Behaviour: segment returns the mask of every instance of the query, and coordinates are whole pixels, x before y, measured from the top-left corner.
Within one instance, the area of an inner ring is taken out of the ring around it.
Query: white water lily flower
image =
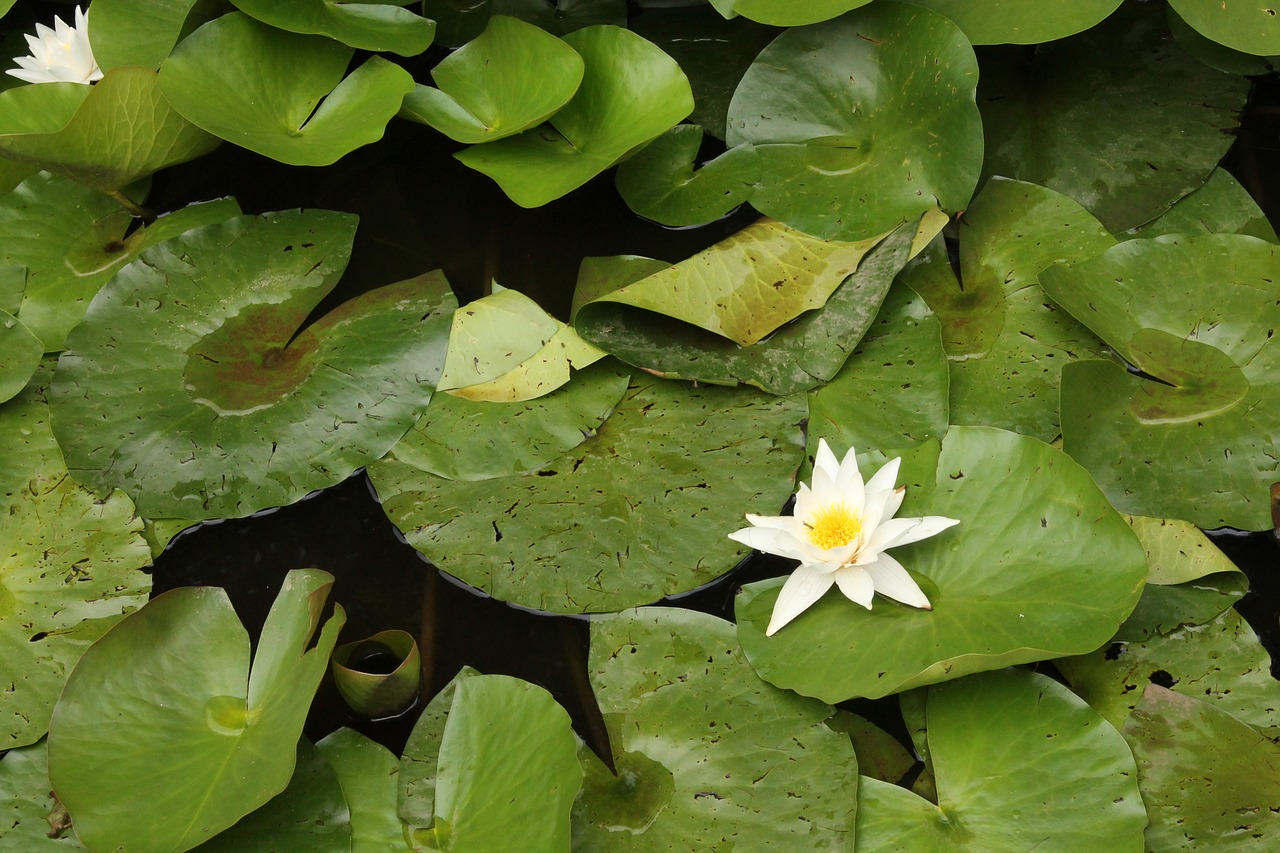
[[[822,597],[834,583],[847,598],[870,610],[875,592],[916,608],[932,609],[927,597],[898,561],[884,553],[885,549],[926,539],[960,522],[956,519],[934,516],[894,519],[905,494],[905,487],[895,487],[901,458],[892,459],[864,484],[852,447],[839,463],[824,439],[820,439],[813,473],[812,488],[802,483],[795,497],[794,515],[769,517],[746,514],[750,526],[730,534],[730,538],[758,550],[801,561],[779,592],[766,634],[771,636]]]
[[[36,36],[24,36],[30,48],[30,55],[14,59],[21,68],[6,70],[7,74],[29,83],[68,82],[87,84],[101,79],[103,75],[93,55],[88,36],[87,16],[78,5],[74,14],[75,26],[69,26],[56,16],[53,29],[41,24],[36,24]]]

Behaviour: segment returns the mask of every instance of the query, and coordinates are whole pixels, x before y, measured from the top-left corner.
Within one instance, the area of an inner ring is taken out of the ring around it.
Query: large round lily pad
[[[973,44],[1032,44],[1056,40],[1088,29],[1103,20],[1121,4],[1122,0],[911,0],[919,5],[931,8],[945,15],[958,25]]]
[[[857,849],[879,851],[972,851],[976,853],[1020,853],[1030,850],[1140,851],[1147,817],[1137,783],[1134,761],[1122,736],[1079,698],[1055,681],[1035,673],[1004,669],[929,687],[924,705],[928,750],[937,780],[937,805],[895,784],[863,778],[859,793]]]
[[[657,850],[733,850],[742,853],[781,850],[848,850],[852,845],[858,766],[848,738],[822,724],[833,711],[828,705],[767,686],[750,672],[729,623],[701,613],[665,608],[645,608],[592,620],[589,671],[592,686],[607,726],[616,776],[583,744],[578,751],[585,770],[584,789],[574,811],[574,850],[578,853],[644,853]]]
[[[411,4],[390,0],[375,0],[368,2],[345,0],[233,0],[234,5],[242,11],[265,23],[289,32],[327,36],[349,46],[370,51],[388,51],[404,56],[415,56],[430,47],[435,31],[435,22],[401,7]]]
[[[827,239],[858,240],[881,234],[938,206],[951,213],[967,206],[983,162],[983,134],[975,99],[977,65],[972,48],[955,24],[931,10],[890,0],[881,1],[830,22],[786,31],[762,52],[740,82],[729,108],[726,144],[753,143],[761,164],[761,179],[750,201],[758,210],[795,228]]]
[[[435,476],[392,455],[368,468],[387,514],[413,545],[441,568],[503,601],[556,612],[616,611],[699,586],[731,569],[744,550],[725,536],[739,524],[743,512],[774,513],[786,500],[800,456],[799,422],[804,418],[803,402],[743,389],[695,387],[644,376],[635,379],[614,413],[582,443],[534,471],[476,481],[450,480]]]
[[[317,570],[290,571],[263,627],[250,671],[250,640],[222,589],[191,586],[168,591],[122,621],[85,653],[62,694],[51,725],[49,763],[52,786],[71,815],[77,835],[92,849],[128,849],[142,853],[186,850],[222,831],[284,790],[294,772],[296,747],[309,706],[345,618],[338,605],[312,644],[333,577]]]
[[[71,333],[51,393],[55,433],[77,478],[101,492],[122,487],[148,518],[242,517],[262,508],[290,503],[316,489],[333,485],[390,449],[426,407],[443,362],[453,297],[439,272],[374,290],[340,307],[299,333],[299,325],[335,284],[344,268],[355,226],[354,217],[324,211],[292,212],[236,219],[190,232],[148,251],[122,271],[95,300],[85,321]]]
[[[1081,468],[1066,455],[1034,439],[987,427],[953,427],[944,439],[935,470],[913,475],[915,450],[903,460],[907,493],[900,517],[938,515],[960,520],[946,533],[893,551],[933,603],[933,610],[920,610],[881,599],[868,611],[836,593],[828,595],[771,638],[764,634],[782,578],[746,586],[736,602],[739,636],[752,665],[771,684],[834,702],[857,696],[876,697],[970,673],[1092,650],[1105,643],[1136,604],[1146,576],[1146,557],[1138,539]]]
[[[1170,0],[1170,6],[1183,20],[1211,40],[1246,53],[1265,56],[1280,54],[1280,16],[1276,7],[1270,0],[1235,0],[1231,2],[1207,3],[1196,0]]]
[[[1122,358],[1146,374],[1134,376],[1110,360],[1080,361],[1064,369],[1062,389],[1063,447],[1089,470],[1117,507],[1137,514],[1189,520],[1206,529],[1224,525],[1257,530],[1271,527],[1269,489],[1280,468],[1273,449],[1280,440],[1280,343],[1272,335],[1280,325],[1280,247],[1241,235],[1202,235],[1128,241],[1088,261],[1045,269],[1039,280],[1050,296],[1103,339]]]
[[[741,144],[694,168],[703,138],[703,127],[680,123],[620,164],[616,177],[617,188],[629,207],[641,216],[671,227],[699,225],[717,220],[750,199],[760,178],[760,164],[752,145]]]
[[[1076,199],[1114,233],[1143,224],[1201,185],[1231,146],[1237,113],[1249,93],[1248,80],[1213,70],[1180,49],[1168,36],[1162,4],[1126,3],[1103,24],[1071,38],[1037,47],[1033,54],[1019,48],[985,58],[978,98],[987,140],[983,174],[1007,176],[1047,187]]]

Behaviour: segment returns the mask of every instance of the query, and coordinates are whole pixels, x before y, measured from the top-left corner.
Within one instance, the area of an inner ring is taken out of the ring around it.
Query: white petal
[[[840,465],[824,438],[820,438],[814,464],[815,471],[823,471],[833,484],[836,480],[839,473]]]
[[[959,523],[959,520],[938,516],[927,516],[916,519],[902,519],[902,521],[918,521],[919,523],[897,538],[892,545],[884,545],[885,548],[898,546],[913,543],[933,536]]]
[[[921,518],[899,518],[886,520],[880,523],[868,542],[868,548],[878,552],[906,542],[905,537],[921,524]]]
[[[863,568],[852,566],[846,566],[836,573],[835,579],[841,591],[847,598],[869,610],[872,606],[872,601],[875,590],[875,585],[873,579]]]
[[[817,501],[812,492],[807,484],[801,483],[795,496],[795,501],[793,513],[795,517],[802,519],[807,519],[811,518],[813,513],[818,507]]]
[[[883,553],[876,562],[867,565],[862,569],[871,579],[877,592],[907,605],[923,609],[932,609],[929,601],[923,592],[901,564],[892,557]]]
[[[18,79],[28,83],[38,83],[53,82],[43,70],[39,71],[35,71],[19,69],[8,69],[5,73]]]
[[[885,507],[893,497],[893,491],[886,491],[882,490],[877,492],[868,491],[863,510],[862,521],[864,532],[862,537],[864,542],[869,543],[875,530],[886,520],[892,517],[891,513],[886,516]]]
[[[812,548],[801,542],[797,541],[793,535],[787,531],[768,527],[748,527],[729,534],[729,538],[754,549],[784,557],[810,562],[813,555]]]
[[[894,489],[887,497],[882,512],[881,521],[893,518],[900,508],[905,497],[905,486]]]
[[[835,578],[834,573],[824,573],[801,565],[795,569],[784,584],[775,603],[765,636],[771,636],[822,597],[831,586]]]
[[[896,457],[888,462],[877,471],[866,483],[866,491],[868,495],[876,494],[882,491],[895,489],[897,478],[901,463],[901,457]]]
[[[850,504],[852,508],[861,509],[866,493],[863,480],[858,466],[855,449],[850,447],[840,464],[839,472],[836,478],[836,487]]]

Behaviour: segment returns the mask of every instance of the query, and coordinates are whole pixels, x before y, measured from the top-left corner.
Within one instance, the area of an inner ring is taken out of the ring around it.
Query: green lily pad
[[[413,635],[399,629],[381,631],[365,639],[350,642],[337,646],[329,663],[335,686],[344,700],[360,716],[375,719],[396,716],[408,710],[417,700],[422,681],[422,661],[417,642]],[[379,651],[379,665],[386,656],[399,662],[389,673],[380,666],[372,672],[359,656],[371,649]]]
[[[930,751],[936,772],[938,805],[895,785],[863,778],[859,792],[858,849],[868,850],[1022,852],[1036,848],[1065,850],[1124,851],[1140,850],[1147,817],[1137,784],[1134,761],[1121,735],[1088,706],[1055,681],[1035,673],[1004,669],[929,687],[925,705]]]
[[[465,149],[455,155],[462,163],[492,178],[513,201],[525,208],[541,206],[574,190],[636,149],[655,139],[690,113],[694,104],[688,81],[676,62],[649,41],[627,30],[612,26],[595,26],[571,32],[563,38],[581,57],[584,63],[583,79],[573,98],[549,119],[549,126],[537,127],[511,137]]]
[[[3,714],[0,718],[0,750],[34,743],[45,734],[53,706],[71,670],[87,648],[126,613],[144,605],[151,586],[150,575],[137,571],[152,562],[131,502],[118,492],[101,501],[69,477],[50,429],[44,394],[49,372],[42,371],[24,392],[0,408],[0,527],[0,657],[5,663]]]
[[[1019,48],[985,58],[978,98],[987,139],[984,175],[1002,175],[1045,186],[1079,201],[1112,232],[1121,232],[1151,220],[1204,182],[1232,144],[1234,127],[1249,90],[1248,80],[1216,72],[1180,50],[1167,34],[1162,5],[1125,4],[1103,24],[1077,36],[1038,47],[1033,55]]]
[[[20,308],[13,312],[43,344],[44,351],[55,352],[63,348],[67,334],[83,317],[92,297],[124,264],[135,259],[143,250],[198,226],[221,222],[241,212],[234,199],[222,199],[189,206],[159,217],[155,222],[128,232],[133,218],[109,197],[70,180],[42,173],[33,175],[0,200],[0,263],[20,266],[26,270],[26,284]]]
[[[746,144],[736,146],[694,169],[695,160],[703,139],[703,127],[683,124],[674,127],[619,166],[615,179],[619,193],[635,213],[665,225],[675,227],[703,224],[719,219],[750,199],[761,176],[760,163],[753,146]]]
[[[51,723],[49,764],[52,786],[72,816],[77,834],[91,849],[186,850],[226,829],[285,789],[294,771],[296,746],[309,706],[345,618],[338,605],[311,646],[333,578],[318,570],[291,570],[265,622],[250,672],[250,641],[222,589],[186,586],[160,595],[122,621],[85,653],[63,692]]]
[[[837,375],[822,387],[809,394],[809,437],[825,437],[836,446],[869,448],[905,448],[933,438],[939,440],[948,428],[948,368],[941,340],[941,326],[934,312],[912,291],[900,283],[891,288],[874,322]]]
[[[1272,450],[1280,440],[1280,349],[1271,336],[1280,323],[1280,248],[1252,237],[1233,235],[1205,235],[1128,241],[1089,261],[1045,269],[1039,280],[1051,297],[1104,340],[1119,356],[1146,373],[1134,376],[1108,360],[1081,361],[1065,367],[1062,384],[1063,448],[1086,467],[1118,508],[1136,514],[1189,520],[1206,529],[1224,525],[1256,530],[1271,528],[1269,488],[1280,468]]]
[[[1244,234],[1275,243],[1280,241],[1265,215],[1250,195],[1230,173],[1221,168],[1216,168],[1203,185],[1178,201],[1168,211],[1135,231],[1133,237],[1149,238],[1175,234],[1231,233]]]
[[[570,849],[570,811],[583,777],[575,757],[577,744],[567,712],[544,689],[512,677],[480,674],[465,668],[424,710],[405,748],[400,775],[400,815],[408,825],[405,835],[414,849],[436,851],[525,850],[535,853],[556,853]]]
[[[0,822],[6,829],[0,840],[0,853],[56,853],[60,851],[82,851],[86,849],[76,838],[69,825],[60,820],[66,816],[60,809],[49,784],[47,746],[42,742],[30,746],[9,751],[0,762]]]
[[[399,760],[389,749],[351,729],[341,727],[318,742],[316,746],[336,775],[349,811],[352,836],[351,853],[382,853],[404,849],[405,842],[401,822],[397,813]]]
[[[770,687],[751,674],[729,623],[703,613],[667,608],[644,608],[592,620],[589,677],[607,726],[616,776],[583,744],[578,751],[585,770],[584,790],[574,809],[574,850],[637,853],[659,850],[733,850],[739,853],[773,850],[846,850],[852,847],[858,767],[848,737],[823,725],[833,710],[825,704]]]
[[[100,292],[84,321],[69,337],[51,393],[55,433],[77,478],[100,492],[116,486],[131,494],[145,517],[198,519],[243,516],[263,508],[291,503],[313,490],[333,485],[388,451],[425,409],[442,364],[453,297],[439,272],[373,290],[341,306],[299,333],[297,328],[336,283],[347,260],[355,217],[324,211],[294,212],[236,219],[193,231],[145,252]]]
[[[763,51],[740,82],[729,108],[726,144],[753,144],[762,166],[761,181],[750,201],[756,209],[797,229],[826,239],[859,240],[889,231],[935,207],[954,213],[968,206],[983,160],[982,125],[974,100],[978,69],[971,46],[957,27],[941,15],[920,7],[885,0],[820,26],[787,30]]]
[[[235,824],[194,849],[199,853],[245,853],[249,851],[353,851],[353,835],[348,807],[338,778],[320,750],[303,738],[298,742],[295,768],[285,790]]]
[[[745,586],[736,604],[739,637],[752,665],[763,678],[780,687],[834,702],[857,696],[874,698],[971,673],[1092,650],[1105,643],[1136,604],[1146,576],[1146,557],[1136,536],[1094,485],[1088,473],[1062,453],[1034,439],[987,427],[953,427],[944,439],[932,481],[910,486],[914,476],[906,472],[907,493],[900,517],[943,515],[961,522],[943,534],[893,551],[932,601],[934,610],[919,610],[882,600],[868,611],[840,595],[828,595],[771,638],[764,635],[782,578]],[[904,469],[911,469],[917,450],[906,455]]]
[[[834,715],[825,724],[833,730],[848,735],[853,746],[857,757],[859,773],[863,776],[896,784],[915,766],[916,759],[897,738],[862,716],[838,708]]]
[[[741,15],[749,19],[774,26],[789,27],[816,23],[837,17],[853,9],[866,5],[872,0],[807,0],[801,4],[790,0],[711,0],[711,5],[726,18]]]
[[[669,378],[689,378],[713,384],[749,384],[782,396],[810,390],[835,376],[874,319],[895,276],[906,262],[914,226],[908,225],[881,241],[859,262],[856,257],[877,241],[847,248],[847,261],[828,271],[818,267],[814,249],[825,245],[787,228],[771,243],[741,245],[740,267],[732,253],[714,249],[580,306],[575,317],[575,327],[586,340],[645,370]],[[782,319],[815,304],[822,305],[779,328]],[[725,335],[725,331],[756,342],[745,347]],[[630,263],[627,270],[642,275],[647,269]],[[779,259],[773,264],[760,263],[771,255]],[[790,293],[790,308],[781,298]],[[856,272],[846,277],[845,270],[856,267]],[[815,269],[823,278],[811,278]],[[800,286],[788,288],[789,280]]]
[[[599,25],[629,26],[626,0],[464,0],[422,0],[423,14],[438,22],[437,43],[454,49],[478,37],[492,17],[502,15],[518,18],[559,36],[587,27]]]
[[[1246,53],[1265,56],[1280,54],[1280,18],[1274,5],[1267,0],[1243,0],[1231,3],[1205,3],[1194,0],[1170,0],[1170,6],[1185,22],[1211,40]]]
[[[687,386],[646,377],[635,380],[615,411],[589,439],[535,471],[474,482],[443,479],[390,456],[367,469],[390,519],[438,567],[504,601],[559,613],[617,611],[700,586],[729,570],[741,559],[744,550],[724,535],[737,526],[744,511],[773,512],[787,499],[800,458],[798,423],[804,418],[803,402],[747,390]]]
[[[280,0],[231,0],[241,11],[267,24],[288,32],[327,36],[350,47],[377,52],[390,52],[405,56],[417,56],[431,45],[435,31],[435,22],[400,7],[411,4],[397,0]]]
[[[583,58],[562,40],[537,27],[514,18],[498,15],[492,17],[482,34],[438,63],[431,72],[436,88],[418,85],[405,98],[400,115],[430,125],[458,142],[481,143],[512,136],[541,123],[571,100],[583,79]]]
[[[398,65],[374,55],[347,76],[346,71],[354,50],[325,37],[282,32],[237,11],[205,24],[181,42],[160,68],[159,81],[164,93],[182,115],[209,133],[289,165],[329,166],[350,151],[381,139],[387,122],[398,112],[403,97],[414,88],[412,77]]]
[[[1274,737],[1280,733],[1280,682],[1271,676],[1269,658],[1252,629],[1234,609],[1227,609],[1215,621],[1202,625],[1189,625],[1145,641],[1115,644],[1085,655],[1065,658],[1054,662],[1076,692],[1118,728],[1123,725],[1149,683],[1158,683],[1182,694],[1203,699]]]
[[[973,44],[1033,44],[1055,40],[1089,29],[1103,20],[1121,5],[1121,0],[1005,0],[911,0],[919,5],[928,7],[948,17],[958,25]]]
[[[628,376],[617,372],[614,365],[607,362],[580,372],[571,383],[535,401],[508,403],[475,402],[448,394],[436,394],[421,420],[393,447],[388,457],[436,476],[457,480],[482,480],[531,472],[545,466],[597,434],[600,427],[628,390]]]
[[[192,160],[209,152],[219,144],[218,139],[183,118],[160,91],[155,70],[131,66],[111,70],[93,86],[74,83],[51,83],[21,86],[0,93],[0,155],[35,165],[105,192],[112,192],[165,167]]]
[[[7,311],[0,310],[0,404],[20,393],[37,369],[44,351],[43,343],[20,321]]]
[[[182,35],[189,16],[197,6],[207,5],[208,0],[94,0],[92,7],[92,26],[89,32],[94,58],[103,71],[124,65],[137,65],[156,69],[170,53]]]
[[[1192,27],[1170,6],[1167,12],[1167,23],[1172,34],[1181,48],[1209,66],[1225,73],[1252,76],[1267,75],[1280,65],[1280,55],[1260,56],[1235,50],[1209,38]]]
[[[1280,841],[1280,815],[1275,804],[1280,801],[1280,746],[1230,714],[1206,702],[1150,684],[1123,729],[1137,763],[1139,785],[1151,820],[1146,832],[1146,849],[1164,851],[1235,850],[1270,850]]]
[[[903,280],[924,298],[942,322],[944,343],[950,362],[951,422],[959,424],[996,426],[1051,441],[1059,434],[1058,413],[1059,384],[1062,366],[1082,356],[1100,354],[1103,345],[1087,329],[1051,302],[1036,282],[1039,271],[1058,259],[1083,260],[1110,248],[1116,242],[1095,218],[1071,199],[1046,188],[1011,180],[991,179],[965,214],[960,225],[960,280],[955,275],[940,237],[904,273]]]

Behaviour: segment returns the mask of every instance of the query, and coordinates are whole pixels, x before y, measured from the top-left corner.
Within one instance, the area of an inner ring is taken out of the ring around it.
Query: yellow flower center
[[[862,523],[859,515],[849,510],[845,503],[841,502],[823,508],[816,513],[809,527],[809,536],[812,543],[821,549],[828,549],[848,545],[858,537],[862,530]]]

